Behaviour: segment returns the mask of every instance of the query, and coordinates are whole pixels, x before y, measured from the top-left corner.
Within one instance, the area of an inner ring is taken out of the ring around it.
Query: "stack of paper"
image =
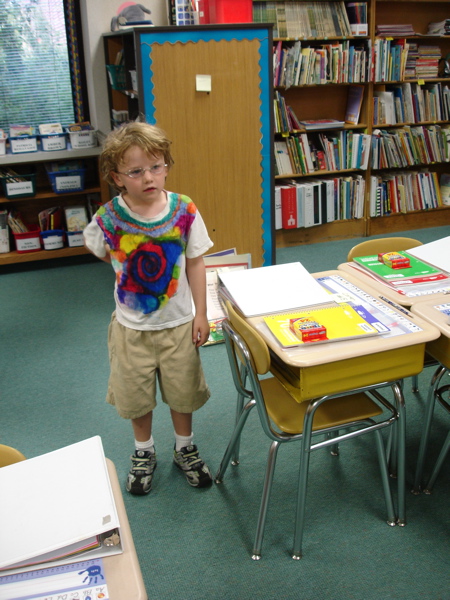
[[[223,286],[222,293],[227,298],[247,317],[268,314],[329,303],[332,299],[328,293],[299,262],[257,268],[246,271],[220,272],[219,277]]]

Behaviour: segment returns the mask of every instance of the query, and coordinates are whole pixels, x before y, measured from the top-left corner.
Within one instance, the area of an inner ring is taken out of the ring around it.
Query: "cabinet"
[[[43,210],[55,206],[62,207],[80,205],[86,206],[90,198],[100,199],[102,203],[109,199],[109,188],[100,178],[98,168],[99,147],[92,148],[52,151],[42,151],[27,153],[7,154],[0,156],[0,168],[8,166],[23,173],[35,172],[35,195],[23,197],[6,197],[2,186],[0,190],[0,210],[14,210],[19,211],[24,221],[30,225],[38,225],[38,213]],[[83,191],[64,193],[54,193],[45,169],[45,163],[71,160],[81,160],[86,168]],[[23,253],[16,252],[14,241],[11,234],[10,247],[10,253],[0,253],[0,265],[80,255],[88,252],[83,246],[62,248],[53,250],[41,250]]]
[[[238,253],[251,253],[253,267],[273,264],[274,258],[272,78],[271,74],[272,28],[268,25],[245,24],[201,26],[140,28],[104,34],[105,63],[113,68],[120,62],[119,79],[109,78],[108,92],[113,126],[123,117],[133,119],[143,113],[148,123],[155,123],[166,131],[171,140],[175,164],[168,175],[167,188],[190,196],[201,212],[216,251],[235,247]],[[136,71],[137,86],[133,86],[131,71]],[[210,91],[202,91],[205,80],[211,87]]]
[[[374,111],[376,99],[385,92],[392,93],[399,83],[406,82],[423,94],[439,85],[441,91],[450,86],[450,77],[437,77],[438,73],[394,76],[389,80],[396,54],[392,49],[409,43],[410,57],[415,46],[436,46],[444,59],[450,52],[450,38],[446,36],[427,36],[428,24],[450,18],[450,2],[421,0],[367,0],[367,2],[283,2],[267,3],[254,1],[254,19],[275,22],[274,41],[274,76],[275,98],[291,109],[298,120],[333,119],[344,122],[349,92],[356,85],[364,89],[358,124],[345,124],[343,129],[322,132],[289,126],[275,133],[275,142],[286,142],[292,168],[275,176],[275,185],[323,180],[359,180],[364,187],[363,211],[355,218],[338,218],[312,227],[288,228],[276,230],[276,245],[281,246],[373,235],[450,223],[450,206],[420,208],[418,203],[407,206],[406,199],[411,188],[401,188],[404,179],[409,181],[416,172],[428,172],[427,181],[431,186],[430,175],[435,187],[443,173],[450,173],[450,158],[449,143],[450,119],[449,112],[438,117],[427,112],[412,120],[398,119],[376,123]],[[424,157],[413,153],[410,162],[391,162],[381,165],[376,162],[373,151],[381,134],[401,152],[401,136],[416,128],[428,145],[433,135],[440,136],[441,152]],[[362,134],[370,137],[370,151],[367,167],[363,169],[345,164],[335,171],[317,159],[317,152],[323,149],[319,137],[321,133],[347,145],[344,153],[349,161],[349,149],[355,139],[360,140]],[[367,33],[358,36],[330,33],[325,26],[332,15],[336,15],[339,7],[363,4],[367,14]],[[297,44],[306,55],[313,54],[313,76],[302,83],[286,76],[296,59],[294,49]],[[295,148],[289,147],[292,139],[298,147],[298,140],[306,134],[316,162],[307,174],[293,168]],[[374,214],[373,205],[376,199],[376,181],[392,187],[392,203],[386,200],[380,217]],[[411,23],[413,32],[393,37],[389,34],[382,35],[379,25],[399,25]],[[308,30],[289,28],[289,21],[300,16],[315,25]],[[430,187],[430,206],[439,201]],[[364,61],[363,67],[355,72],[356,58]],[[376,66],[385,64],[383,74]],[[281,57],[281,67],[277,58],[277,52]]]

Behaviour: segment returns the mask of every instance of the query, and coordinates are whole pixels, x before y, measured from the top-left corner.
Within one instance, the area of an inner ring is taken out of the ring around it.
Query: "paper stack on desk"
[[[0,530],[1,534],[0,557],[0,573],[26,571],[51,565],[55,566],[114,554],[121,553],[119,522],[100,437],[96,436],[58,450],[5,467],[0,469]]]
[[[218,274],[223,286],[223,294],[247,317],[263,315],[334,302],[330,295],[299,262],[291,263],[238,271],[222,272]]]

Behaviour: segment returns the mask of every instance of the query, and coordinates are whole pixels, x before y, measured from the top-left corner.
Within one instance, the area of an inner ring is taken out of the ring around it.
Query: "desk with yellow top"
[[[400,310],[379,299],[372,289],[351,273],[335,271],[312,274],[315,279],[341,302],[346,301],[356,304],[362,304],[389,328],[390,332],[363,339],[350,339],[332,343],[310,344],[292,348],[282,348],[270,332],[262,316],[248,317],[247,322],[261,333],[266,341],[271,352],[273,373],[301,390],[303,399],[312,399],[361,389],[376,385],[384,386],[391,385],[399,414],[397,445],[398,517],[398,525],[404,525],[406,521],[405,506],[405,408],[401,385],[402,379],[419,373],[423,368],[426,343],[439,338],[439,332],[434,326],[404,309]]]

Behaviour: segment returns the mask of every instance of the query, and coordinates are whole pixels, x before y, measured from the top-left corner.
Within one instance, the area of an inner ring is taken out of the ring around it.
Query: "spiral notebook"
[[[306,345],[327,343],[357,338],[363,338],[389,332],[389,328],[375,318],[361,305],[352,306],[344,303],[338,305],[314,309],[266,316],[264,320],[270,330],[280,344],[285,348]],[[326,339],[317,341],[303,341],[296,336],[294,332],[290,330],[289,323],[290,319],[306,317],[316,322],[320,325],[326,327]]]

